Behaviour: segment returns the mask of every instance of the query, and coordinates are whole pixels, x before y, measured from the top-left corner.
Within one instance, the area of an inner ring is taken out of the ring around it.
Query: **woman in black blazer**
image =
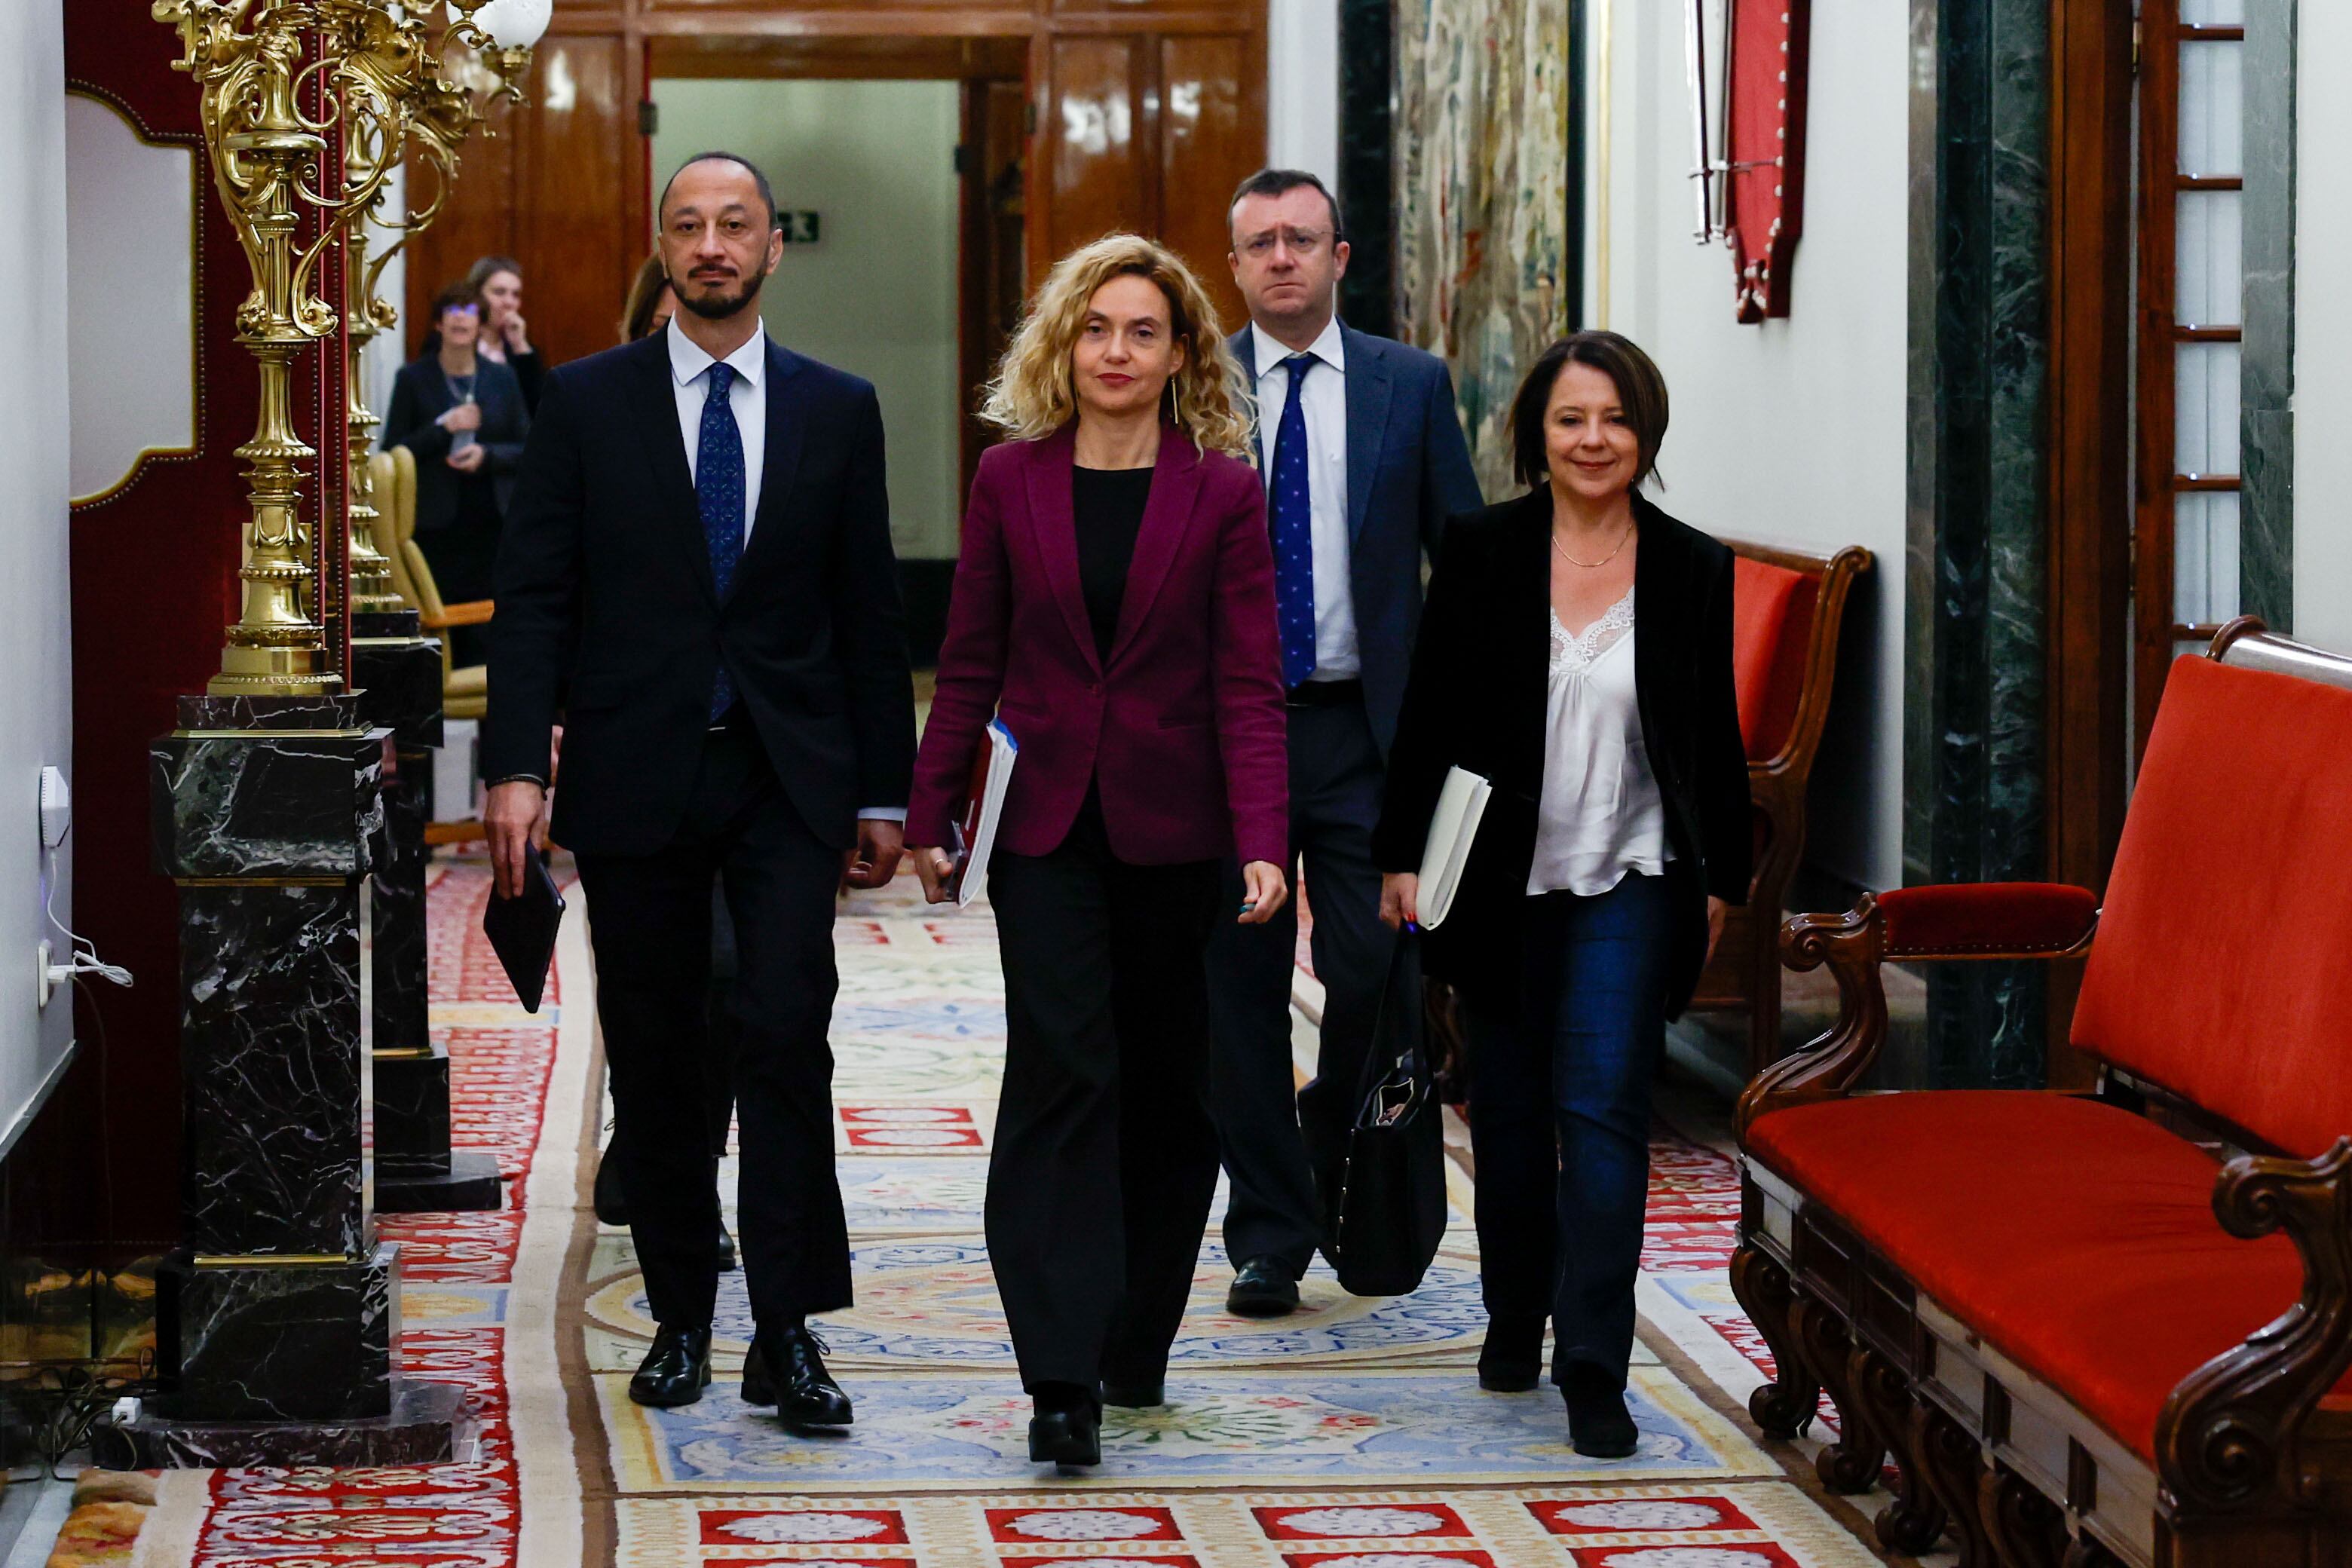
[[[1745,901],[1750,871],[1749,798],[1731,672],[1732,555],[1723,544],[1670,518],[1635,491],[1653,470],[1668,415],[1664,383],[1647,355],[1617,334],[1591,331],[1557,342],[1529,373],[1513,408],[1517,470],[1532,492],[1452,524],[1430,587],[1373,850],[1384,875],[1383,916],[1396,925],[1418,921],[1418,868],[1446,773],[1458,765],[1494,787],[1454,906],[1425,942],[1425,966],[1463,994],[1472,1045],[1471,1114],[1488,1333],[1479,1363],[1482,1387],[1523,1391],[1538,1384],[1546,1318],[1556,1334],[1552,1369],[1579,1451],[1600,1458],[1632,1454],[1639,1436],[1624,1403],[1646,1188],[1651,1086],[1666,1022],[1686,1005],[1730,903]]]
[[[471,286],[461,283],[444,289],[434,304],[437,347],[401,368],[395,379],[383,447],[408,447],[417,468],[415,539],[445,603],[464,603],[493,597],[495,560],[504,514],[511,497],[530,419],[512,369],[477,352],[482,327],[482,302]],[[451,653],[459,665],[480,664],[487,658],[487,639],[481,627],[457,627]]]

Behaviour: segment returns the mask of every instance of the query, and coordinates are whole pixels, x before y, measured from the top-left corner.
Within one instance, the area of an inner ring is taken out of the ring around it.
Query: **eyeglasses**
[[[479,316],[480,307],[475,304],[464,304],[448,306],[443,313],[446,315],[454,315],[470,318]]]
[[[1249,237],[1241,244],[1242,252],[1254,259],[1265,259],[1272,255],[1277,243],[1285,245],[1293,254],[1305,258],[1315,257],[1332,237],[1331,231],[1287,228],[1267,231]]]

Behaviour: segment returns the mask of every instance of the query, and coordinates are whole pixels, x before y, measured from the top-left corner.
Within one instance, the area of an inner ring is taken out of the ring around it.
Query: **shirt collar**
[[[1256,377],[1261,379],[1281,365],[1294,352],[1266,332],[1263,327],[1253,321],[1251,330]],[[1339,320],[1335,314],[1319,336],[1306,352],[1336,371],[1345,373],[1343,337]]]
[[[664,331],[674,380],[683,387],[703,374],[714,362],[714,357],[686,335],[674,316]],[[754,386],[761,384],[766,365],[766,335],[763,330],[754,333],[727,357],[726,363],[741,377]]]

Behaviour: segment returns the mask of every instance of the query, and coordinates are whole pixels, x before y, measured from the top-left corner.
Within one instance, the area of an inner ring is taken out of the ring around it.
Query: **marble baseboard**
[[[398,1246],[386,1241],[363,1258],[322,1265],[268,1262],[201,1264],[184,1252],[159,1277],[158,1372],[170,1398],[162,1407],[172,1419],[184,1422],[341,1424],[381,1419],[393,1414],[392,1347],[398,1338]]]
[[[189,884],[181,889],[182,1067],[185,1155],[185,1245],[197,1255],[276,1254],[365,1256],[369,1241],[363,1157],[368,1061],[360,982],[359,886],[352,881],[306,885]]]
[[[394,1177],[379,1173],[375,1186],[375,1209],[382,1214],[481,1212],[499,1210],[504,1206],[503,1179],[495,1157],[478,1150],[456,1150],[449,1152],[446,1168],[436,1175]]]
[[[352,647],[354,679],[363,714],[370,724],[394,729],[397,747],[404,752],[428,750],[442,743],[444,672],[440,641],[420,637],[365,637],[355,633]]]
[[[384,853],[373,879],[371,910],[373,1047],[380,1051],[425,1049],[431,1046],[427,986],[425,881],[428,850],[424,839],[427,805],[429,755],[403,751],[399,768],[383,784]]]
[[[451,1122],[449,1059],[446,1049],[434,1046],[429,1056],[416,1057],[378,1054],[373,1060],[373,1152],[378,1209],[383,1208],[383,1188],[386,1183],[444,1175],[449,1171]]]
[[[179,1416],[177,1403],[164,1397],[147,1401],[136,1420],[100,1428],[93,1436],[93,1458],[108,1469],[408,1467],[474,1460],[479,1446],[479,1417],[472,1397],[456,1384],[394,1378],[386,1415],[364,1419],[279,1423],[190,1420]]]

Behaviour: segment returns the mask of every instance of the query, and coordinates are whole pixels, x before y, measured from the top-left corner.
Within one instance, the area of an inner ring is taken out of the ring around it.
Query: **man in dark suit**
[[[1248,1316],[1281,1316],[1297,1306],[1297,1281],[1321,1239],[1395,939],[1379,921],[1380,878],[1370,851],[1421,607],[1423,556],[1433,554],[1448,517],[1482,505],[1445,365],[1429,353],[1348,328],[1336,320],[1337,287],[1349,257],[1338,202],[1312,174],[1266,169],[1243,182],[1232,203],[1233,272],[1253,318],[1228,343],[1257,400],[1259,445],[1275,550],[1287,702],[1292,855],[1303,858],[1316,973],[1326,990],[1317,1077],[1293,1100],[1289,1014],[1297,919],[1290,910],[1264,926],[1222,926],[1212,946],[1213,1104],[1232,1191],[1223,1239],[1236,1272],[1227,1306]]]
[[[827,1372],[805,1319],[851,1302],[846,1227],[834,1170],[828,1024],[837,984],[831,934],[838,884],[887,882],[899,856],[915,743],[911,684],[887,518],[881,415],[870,384],[782,350],[763,333],[755,301],[782,252],[768,182],[744,160],[716,153],[688,161],[663,193],[659,248],[681,309],[667,331],[554,370],[544,391],[499,557],[486,772],[493,783],[487,818],[499,892],[519,887],[524,845],[541,803],[558,706],[566,722],[552,837],[574,851],[589,909],[631,1228],[657,1332],[629,1392],[647,1405],[691,1404],[709,1382],[719,1214],[703,1079],[713,875],[721,879],[739,942],[733,1004],[743,1167],[739,1236],[756,1326],[741,1394],[800,1426],[847,1425],[851,1404]]]

